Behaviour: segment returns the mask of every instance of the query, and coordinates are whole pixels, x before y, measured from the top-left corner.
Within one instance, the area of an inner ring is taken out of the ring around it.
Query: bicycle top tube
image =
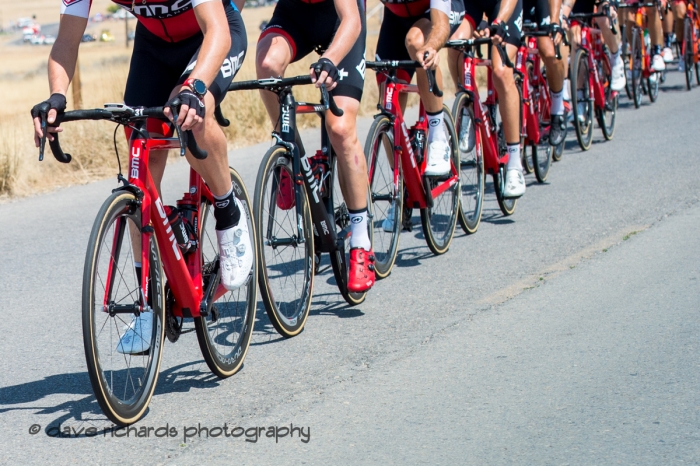
[[[471,52],[475,48],[480,57],[481,49],[476,47],[476,46],[492,44],[492,40],[489,36],[484,38],[464,39],[451,40],[446,43],[445,46],[451,48],[467,53]],[[500,56],[502,61],[507,67],[514,68],[514,65],[508,56],[502,44],[494,44]],[[485,62],[484,65],[489,65],[489,62]]]
[[[374,69],[378,72],[384,72],[389,78],[394,79],[396,70],[403,69],[413,69],[422,68],[422,66],[419,62],[412,60],[385,60],[381,61],[366,61],[366,68]],[[437,83],[435,70],[427,70],[427,74],[429,89],[435,96],[442,97],[443,93],[440,89]]]

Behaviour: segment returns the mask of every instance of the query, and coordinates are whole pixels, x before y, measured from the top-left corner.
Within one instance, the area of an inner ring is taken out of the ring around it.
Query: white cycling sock
[[[358,211],[349,210],[351,227],[350,248],[361,248],[368,252],[371,248],[371,243],[367,228],[368,212],[366,208]]]
[[[444,126],[443,117],[443,112],[439,111],[438,113],[432,114],[427,112],[428,122],[428,142],[429,144],[434,141],[440,141],[447,142]]]
[[[563,115],[564,111],[563,94],[564,93],[563,89],[559,92],[554,92],[550,90],[551,102],[551,108],[550,110],[552,115]]]
[[[514,144],[508,144],[507,147],[509,158],[507,165],[507,170],[511,170],[516,169],[522,171],[521,155],[520,148],[520,143]]]

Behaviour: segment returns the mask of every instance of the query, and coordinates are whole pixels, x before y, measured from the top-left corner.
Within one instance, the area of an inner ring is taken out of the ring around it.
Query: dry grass
[[[12,196],[26,195],[115,175],[117,170],[112,141],[113,125],[105,122],[81,122],[65,126],[61,144],[75,159],[68,165],[58,164],[48,152],[44,163],[37,163],[38,151],[33,145],[29,108],[47,97],[46,62],[50,47],[40,46],[18,46],[3,44],[0,49],[3,59],[3,70],[0,74],[0,85],[13,91],[7,94],[0,110],[0,200]],[[112,43],[88,43],[81,46],[80,59],[84,108],[100,108],[104,102],[122,102],[131,50],[125,48],[123,22],[106,22],[91,26],[92,33],[108,27],[117,39]],[[224,114],[233,121],[225,131],[231,147],[245,146],[268,138],[271,126],[257,91],[244,91],[230,94],[223,103]],[[25,0],[21,2],[0,0],[0,9],[5,23],[9,17],[29,16],[35,10],[40,22],[53,22],[58,16],[58,2],[54,0]],[[249,46],[247,58],[235,80],[255,79],[254,53],[261,21],[271,17],[272,7],[244,10],[243,15],[247,25]],[[361,108],[361,115],[375,114],[378,94],[374,73],[368,70],[365,85],[365,92]],[[368,21],[367,58],[373,58],[379,28],[378,15]],[[318,91],[309,85],[297,89],[294,94],[298,100],[318,101]],[[286,75],[306,74],[314,55],[292,65]],[[445,95],[454,93],[447,69],[443,65]],[[317,125],[319,119],[312,115],[304,115],[300,121],[302,127]],[[109,0],[93,0],[93,12],[105,11]],[[117,139],[121,154],[126,154],[126,142],[119,134]],[[369,10],[379,0],[371,0]],[[69,94],[69,109],[72,104]]]

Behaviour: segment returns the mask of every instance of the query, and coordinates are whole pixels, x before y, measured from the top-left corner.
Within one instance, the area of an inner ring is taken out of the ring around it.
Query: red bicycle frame
[[[551,100],[548,90],[548,83],[541,70],[541,60],[537,44],[537,37],[527,36],[519,47],[515,66],[515,70],[520,76],[522,80],[522,134],[525,140],[525,145],[536,145],[540,143],[541,134],[540,121],[550,121]],[[542,90],[536,97],[536,102],[530,92],[535,86]],[[526,68],[527,61],[533,64],[533,76],[529,75]]]
[[[129,164],[129,183],[140,190],[143,194],[140,205],[142,218],[141,233],[141,283],[146,284],[149,274],[149,247],[151,235],[155,234],[160,250],[163,267],[175,300],[172,312],[175,317],[200,317],[200,305],[203,301],[201,248],[197,248],[193,253],[184,256],[175,238],[165,208],[148,169],[150,151],[180,149],[180,141],[176,138],[168,138],[158,139],[146,137],[139,131],[132,131],[130,139]],[[202,215],[202,198],[213,202],[213,195],[198,173],[190,168],[189,190],[178,203],[178,206],[188,206],[193,213],[192,224],[198,237],[200,226],[199,221]],[[106,285],[110,290],[113,284],[108,282],[116,279],[111,268],[115,264],[111,263]],[[223,295],[227,291],[220,283],[214,295],[213,301]],[[142,290],[145,301],[148,297],[148,287],[144,285]],[[119,236],[115,235],[115,242],[119,241]],[[111,293],[105,293],[106,300]],[[105,310],[110,304],[105,302]]]
[[[393,164],[395,168],[400,160],[404,182],[408,195],[406,205],[412,208],[428,208],[431,201],[455,185],[459,180],[459,174],[457,169],[451,161],[451,175],[445,180],[436,185],[430,192],[426,191],[423,178],[427,162],[426,152],[428,148],[424,148],[420,164],[414,151],[399,102],[399,94],[417,93],[419,88],[415,85],[398,83],[393,80],[387,80],[382,86],[382,101],[384,111],[391,115],[393,121],[394,143],[395,148]],[[419,111],[419,118],[417,123],[411,127],[411,132],[420,131],[427,135],[428,130],[426,113],[421,101]],[[394,186],[399,187],[399,171],[394,169]],[[370,173],[370,179],[374,175]]]
[[[600,60],[607,68],[607,72],[611,72],[611,66],[608,58],[603,49],[603,41],[601,29],[594,28],[587,23],[575,19],[571,21],[571,26],[580,26],[581,32],[581,40],[579,46],[587,51],[588,66],[590,71],[588,76],[590,89],[593,89],[594,104],[595,108],[604,109],[606,100],[604,87],[600,79],[600,71],[596,63]],[[612,91],[613,98],[617,95],[617,91]]]

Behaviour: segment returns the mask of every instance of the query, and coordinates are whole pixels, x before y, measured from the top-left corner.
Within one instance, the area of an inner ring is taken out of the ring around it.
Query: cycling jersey
[[[191,37],[200,32],[200,28],[195,17],[194,8],[201,4],[216,0],[111,0],[132,13],[147,30],[156,36],[169,42],[178,42]],[[93,0],[62,0],[61,9],[61,14],[88,18]],[[226,5],[236,6],[229,0],[221,0]]]
[[[387,9],[399,17],[405,18],[420,17],[429,10],[434,9],[441,11],[449,16],[451,8],[451,4],[450,0],[381,0]]]
[[[548,0],[523,0],[523,17],[526,22],[532,22],[538,25],[538,27],[548,26],[551,22],[550,6]]]

